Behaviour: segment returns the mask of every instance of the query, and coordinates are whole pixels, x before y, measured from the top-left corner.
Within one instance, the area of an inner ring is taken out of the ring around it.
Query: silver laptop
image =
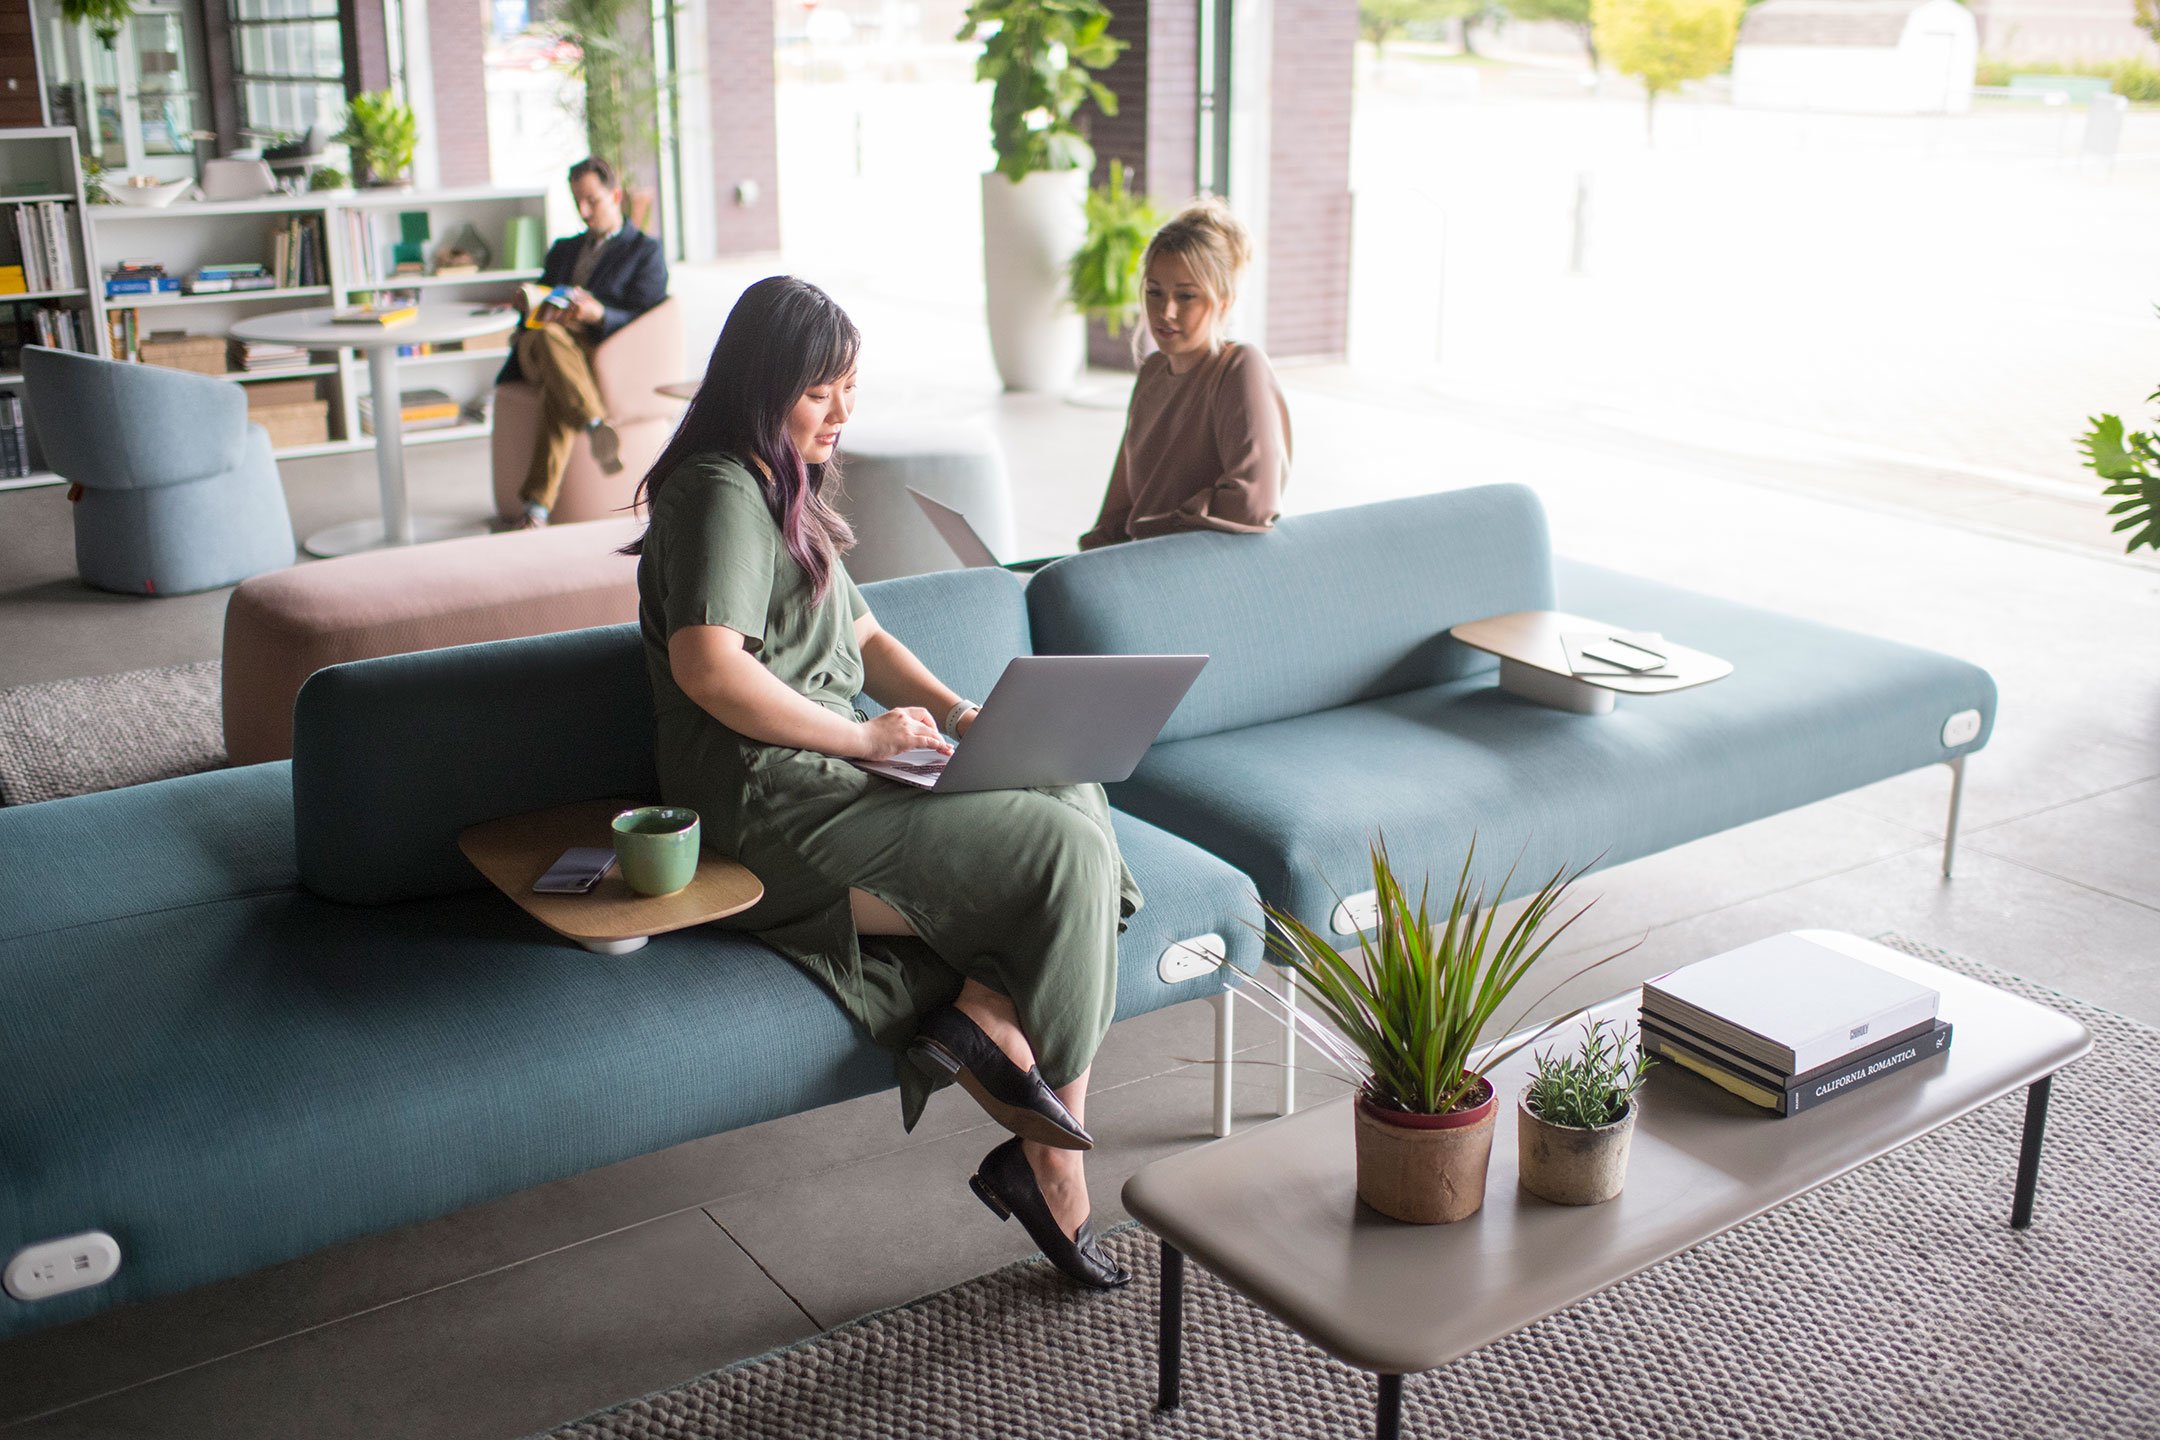
[[[971,568],[1000,566],[1001,562],[960,510],[949,506],[910,486],[905,487],[933,526],[964,565]]]
[[[1106,655],[1102,656],[1020,656],[1011,661],[950,757],[928,748],[908,751],[885,761],[854,761],[863,770],[942,794],[1085,783],[1111,783],[1128,778],[1207,662],[1206,655]]]

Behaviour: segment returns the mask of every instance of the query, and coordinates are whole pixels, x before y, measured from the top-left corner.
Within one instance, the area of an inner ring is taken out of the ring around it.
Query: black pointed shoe
[[[955,1078],[997,1123],[1020,1137],[1054,1148],[1088,1150],[1094,1142],[1033,1065],[1023,1072],[976,1024],[954,1006],[946,1005],[925,1015],[909,1047],[908,1058],[918,1068],[937,1079]]]
[[[1041,1251],[1067,1278],[1084,1287],[1102,1291],[1125,1286],[1133,1277],[1103,1250],[1090,1220],[1083,1221],[1074,1235],[1068,1238],[1058,1225],[1045,1200],[1018,1139],[1006,1142],[986,1156],[969,1183],[972,1191],[1000,1219],[1018,1218]]]

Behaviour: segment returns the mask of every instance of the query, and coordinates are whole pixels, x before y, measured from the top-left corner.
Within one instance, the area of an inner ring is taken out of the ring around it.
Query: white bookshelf
[[[15,207],[48,203],[66,207],[69,217],[70,260],[83,285],[0,295],[0,308],[11,320],[19,313],[27,324],[30,310],[47,306],[76,312],[87,342],[94,345],[104,333],[92,288],[98,274],[87,252],[87,214],[74,130],[64,127],[0,129],[0,248],[9,258],[0,263],[16,263]],[[59,478],[46,470],[33,434],[30,449],[32,473],[26,477],[0,477],[0,491],[59,483]],[[0,363],[0,392],[22,396],[22,376],[11,351]]]
[[[135,309],[139,337],[163,330],[224,337],[235,322],[266,310],[358,302],[377,290],[420,290],[432,302],[490,304],[509,300],[520,282],[537,278],[539,270],[503,267],[510,219],[529,216],[545,225],[545,190],[537,187],[468,187],[429,191],[407,190],[331,192],[212,203],[177,202],[163,209],[91,206],[87,231],[93,292],[88,298],[104,335],[109,314]],[[126,260],[155,261],[182,279],[204,265],[274,261],[274,233],[294,216],[320,216],[327,272],[324,285],[195,295],[173,293],[104,297],[103,273]],[[285,459],[374,448],[359,426],[359,401],[368,391],[368,367],[350,350],[314,353],[308,365],[274,371],[230,371],[227,377],[243,384],[314,376],[320,397],[328,401],[331,438],[327,443],[285,447],[275,453]],[[420,211],[430,218],[424,261],[432,268],[435,251],[470,223],[492,252],[489,268],[471,274],[391,275],[390,250],[400,235],[400,215]],[[504,352],[439,352],[402,359],[399,368],[422,366],[406,388],[434,387],[467,405],[489,395]],[[408,444],[486,436],[490,426],[480,422],[407,435]]]

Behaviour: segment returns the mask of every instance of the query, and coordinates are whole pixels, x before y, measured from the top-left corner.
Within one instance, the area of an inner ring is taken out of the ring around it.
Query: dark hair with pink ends
[[[855,367],[861,334],[845,313],[821,288],[790,276],[774,276],[751,285],[736,302],[713,349],[703,381],[669,444],[640,483],[636,502],[652,507],[675,469],[692,457],[719,452],[742,461],[762,487],[789,554],[811,580],[814,603],[829,590],[836,556],[854,544],[851,528],[824,496],[840,480],[837,459],[807,466],[789,436],[788,414],[808,390],[839,381]],[[624,553],[642,554],[645,536],[624,547]]]

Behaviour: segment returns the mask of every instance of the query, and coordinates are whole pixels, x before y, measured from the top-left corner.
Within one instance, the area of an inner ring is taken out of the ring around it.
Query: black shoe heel
[[[926,1040],[918,1039],[907,1052],[910,1059],[917,1068],[935,1079],[950,1079],[958,1075],[962,1067],[960,1061],[939,1045]]]
[[[906,1052],[909,1062],[935,1081],[956,1080],[994,1121],[1015,1135],[1048,1147],[1083,1151],[1092,1148],[1093,1140],[1033,1066],[1021,1070],[973,1021],[955,1007],[948,1004],[924,1016]]]
[[[969,1187],[979,1200],[1002,1221],[1010,1220],[1012,1212],[985,1183],[982,1177],[979,1173],[970,1178]]]

